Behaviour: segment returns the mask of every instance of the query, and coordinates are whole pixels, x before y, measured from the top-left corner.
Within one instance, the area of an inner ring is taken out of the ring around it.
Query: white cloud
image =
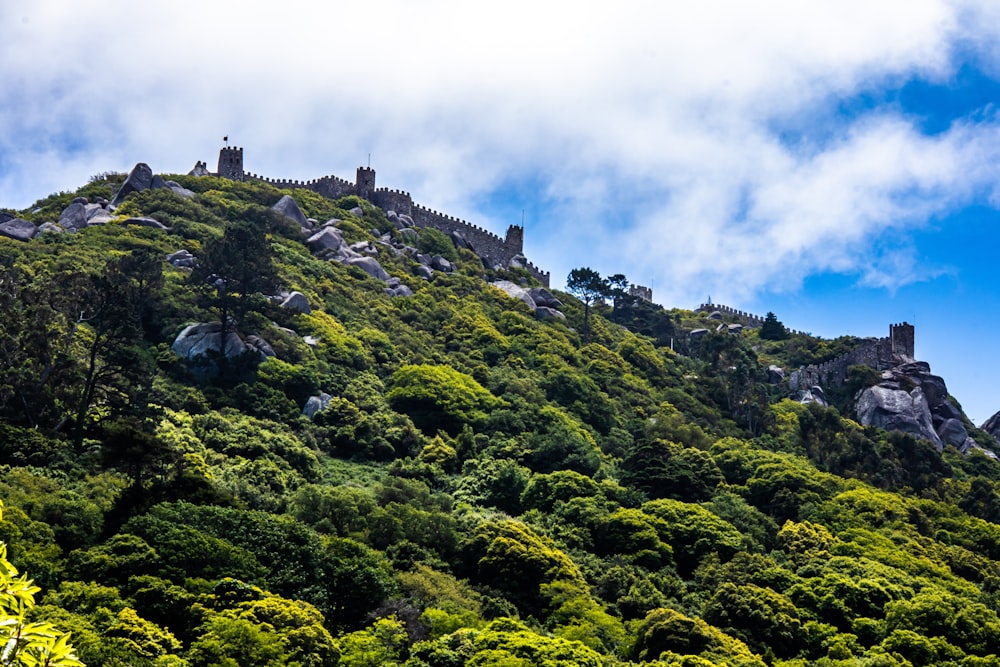
[[[168,6],[118,1],[7,0],[0,12],[0,83],[8,94],[0,104],[0,122],[10,130],[0,141],[0,204],[23,206],[53,190],[73,188],[98,170],[127,168],[141,159],[161,171],[187,171],[197,158],[214,162],[213,153],[223,133],[246,148],[247,169],[269,175],[305,179],[333,172],[349,179],[371,152],[382,184],[409,190],[418,201],[503,231],[510,220],[491,219],[473,204],[507,181],[530,173],[547,187],[521,196],[544,201],[544,219],[528,221],[528,253],[559,282],[571,267],[590,262],[602,271],[634,273],[655,280],[665,298],[683,300],[710,290],[740,299],[762,288],[794,288],[813,271],[839,271],[888,287],[914,279],[903,258],[908,245],[870,243],[965,201],[996,174],[987,159],[997,154],[996,125],[961,126],[929,139],[888,108],[847,120],[829,111],[830,101],[916,75],[942,81],[952,74],[956,40],[967,40],[985,54],[994,31],[983,8],[945,1],[804,3],[800,2],[568,3],[369,2],[365,3],[175,2]],[[805,134],[790,142],[779,131],[791,127]]]

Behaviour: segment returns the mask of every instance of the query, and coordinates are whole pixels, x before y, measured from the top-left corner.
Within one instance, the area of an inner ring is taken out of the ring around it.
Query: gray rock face
[[[769,384],[780,384],[784,379],[785,375],[785,371],[779,367],[772,364],[767,369]]]
[[[9,238],[20,241],[27,241],[34,237],[37,232],[37,227],[29,221],[18,218],[14,218],[0,223],[0,235]]]
[[[432,269],[439,270],[447,273],[451,273],[456,269],[455,265],[445,258],[439,255],[436,255],[432,257],[430,265]]]
[[[535,315],[537,319],[542,321],[555,320],[566,320],[565,316],[561,311],[545,306],[538,306],[535,310]]]
[[[86,205],[78,202],[73,202],[61,212],[59,220],[59,225],[65,229],[79,230],[88,225],[88,213]]]
[[[456,248],[474,251],[474,249],[472,245],[460,231],[452,231],[449,235]]]
[[[399,223],[406,227],[411,227],[416,226],[411,216],[406,214],[399,214],[398,217]]]
[[[360,207],[355,207],[351,209],[350,209],[349,213],[354,216],[358,217],[362,217],[364,213],[362,208]]]
[[[312,252],[317,253],[325,251],[335,251],[339,249],[344,245],[344,242],[341,231],[331,226],[322,228],[322,229],[308,238],[306,242]]]
[[[151,187],[153,180],[153,175],[150,167],[144,163],[137,163],[130,173],[121,187],[112,200],[112,204],[116,206],[120,204],[129,194],[147,189]]]
[[[210,176],[211,174],[207,168],[207,164],[201,161],[197,161],[195,167],[187,174],[194,176]]]
[[[404,228],[398,231],[397,237],[405,246],[416,247],[419,241],[419,235],[413,228]]]
[[[197,261],[195,257],[190,252],[185,249],[181,249],[166,256],[167,262],[176,267],[181,268],[192,268],[196,265]]]
[[[309,397],[307,400],[302,412],[306,416],[312,421],[317,413],[327,408],[332,398],[331,394],[321,393],[318,395]]]
[[[390,276],[382,267],[378,261],[372,257],[359,257],[350,259],[344,263],[351,266],[356,266],[369,275],[384,282],[389,280]]]
[[[527,290],[528,294],[536,304],[538,306],[554,309],[558,309],[562,307],[563,303],[553,295],[546,288],[532,288]]]
[[[968,432],[961,420],[952,418],[946,420],[937,428],[937,432],[944,444],[953,446],[961,449],[969,438]]]
[[[528,292],[523,288],[507,280],[501,280],[489,283],[493,286],[505,292],[509,296],[522,302],[534,311],[537,307],[537,305]]]
[[[414,269],[414,273],[425,280],[430,280],[433,275],[433,270],[429,267],[421,264]]]
[[[307,298],[301,292],[293,291],[281,302],[280,307],[303,313],[311,313],[311,308]]]
[[[217,322],[197,323],[188,326],[179,334],[171,346],[171,350],[180,357],[188,360],[220,353],[222,348],[221,341],[221,325]],[[225,353],[227,358],[234,358],[243,354],[246,350],[245,344],[235,332],[231,331],[226,335]]]
[[[16,216],[5,211],[0,211],[0,224],[14,219]]]
[[[190,190],[185,188],[175,181],[165,181],[166,187],[167,187],[180,196],[186,198],[191,198],[196,194]]]
[[[980,428],[990,434],[1000,445],[1000,412],[997,412],[985,421]]]
[[[288,195],[284,195],[279,200],[272,208],[274,210],[279,213],[295,220],[301,227],[307,227],[307,218],[301,210],[298,205],[292,197]]]
[[[392,297],[408,297],[413,296],[414,293],[410,287],[405,284],[399,284],[393,287],[390,287],[385,290],[386,294]]]
[[[698,340],[708,333],[708,329],[701,328],[690,331],[689,336],[692,340]]]
[[[888,430],[896,430],[929,440],[939,449],[943,449],[943,442],[933,427],[933,422],[926,396],[919,386],[908,392],[904,389],[879,385],[863,389],[857,401],[857,412],[860,423],[874,426]]]
[[[112,213],[98,206],[88,214],[87,223],[88,226],[93,225],[100,225],[109,223],[114,217]]]
[[[45,222],[38,226],[37,235],[45,233],[52,233],[61,234],[68,231],[58,224],[53,222]]]
[[[820,386],[813,386],[808,389],[800,390],[792,394],[792,398],[801,404],[806,404],[815,403],[828,408],[828,402],[824,392]]]

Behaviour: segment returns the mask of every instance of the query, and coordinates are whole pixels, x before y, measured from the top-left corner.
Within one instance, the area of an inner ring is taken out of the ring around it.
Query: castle
[[[890,324],[889,336],[882,338],[868,338],[852,351],[818,365],[807,366],[791,373],[789,383],[791,389],[806,389],[814,385],[827,386],[842,386],[847,380],[849,367],[855,365],[864,365],[879,371],[889,369],[901,364],[914,361],[914,339],[915,329],[913,325],[905,322],[897,324]]]
[[[543,271],[526,260],[523,255],[523,227],[511,224],[503,238],[483,228],[414,203],[409,192],[375,187],[375,171],[369,167],[358,167],[354,184],[333,174],[308,181],[269,178],[243,171],[243,148],[225,146],[219,152],[217,176],[238,181],[254,180],[268,183],[282,189],[307,189],[332,199],[355,195],[387,211],[409,216],[417,227],[431,227],[448,234],[457,233],[464,238],[489,268],[522,268],[546,287],[550,286],[550,273]],[[194,170],[208,173],[205,163],[199,161]]]

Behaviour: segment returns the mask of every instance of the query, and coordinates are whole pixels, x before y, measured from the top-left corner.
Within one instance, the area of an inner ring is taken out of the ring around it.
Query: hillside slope
[[[767,365],[833,356],[851,344],[796,335],[784,342],[708,331],[694,347],[670,339],[704,321],[704,313],[596,306],[588,315],[579,300],[557,291],[544,312],[509,294],[533,284],[525,271],[485,269],[475,254],[434,229],[414,229],[355,196],[333,201],[311,193],[211,177],[169,176],[177,185],[132,193],[113,212],[97,202],[113,200],[121,175],[48,198],[16,216],[34,225],[59,219],[73,201],[108,212],[105,221],[24,241],[0,239],[0,347],[0,496],[7,505],[0,531],[14,561],[44,588],[33,614],[72,631],[79,656],[89,665],[630,665],[985,665],[1000,664],[1000,464],[975,448],[965,456],[909,434],[862,426],[832,408],[787,400],[783,387],[768,382]]]

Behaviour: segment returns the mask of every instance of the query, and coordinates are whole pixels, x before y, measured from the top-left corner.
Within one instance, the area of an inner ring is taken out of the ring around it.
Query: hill
[[[525,267],[487,265],[459,238],[387,213],[356,194],[333,199],[312,191],[206,175],[173,175],[115,200],[125,176],[110,173],[73,192],[54,195],[9,216],[44,231],[30,240],[0,239],[0,347],[0,495],[6,506],[0,531],[12,561],[43,588],[29,616],[71,631],[78,656],[88,665],[597,665],[1000,665],[1000,471],[989,435],[962,421],[975,446],[967,449],[857,422],[855,395],[889,380],[911,395],[908,374],[886,379],[854,363],[844,385],[825,387],[824,401],[791,401],[787,382],[769,376],[769,366],[793,369],[836,359],[865,343],[854,339],[822,340],[800,333],[770,338],[773,328],[719,329],[712,313],[662,309],[642,300],[590,298],[544,291]]]

